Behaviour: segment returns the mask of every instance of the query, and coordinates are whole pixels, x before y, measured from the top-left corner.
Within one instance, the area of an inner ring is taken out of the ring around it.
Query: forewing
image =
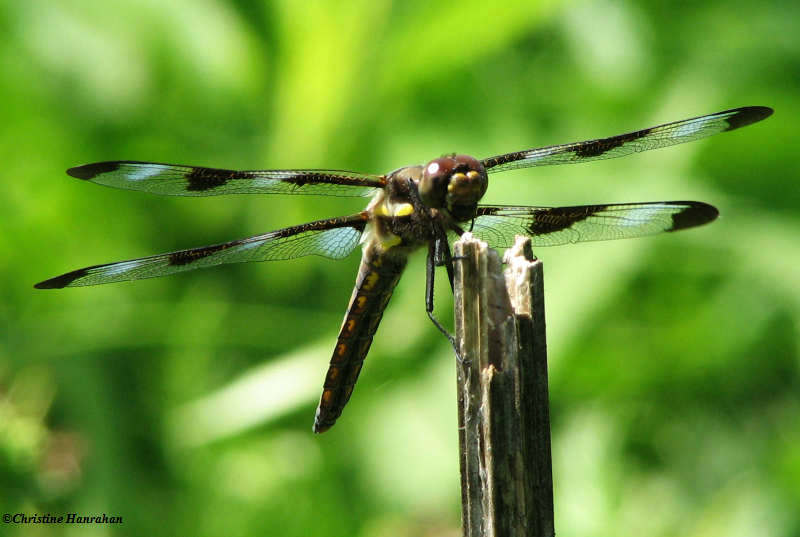
[[[116,188],[135,190],[164,195],[203,196],[250,193],[349,196],[364,196],[383,186],[386,180],[381,176],[334,170],[264,170],[242,171],[135,161],[111,161],[88,164],[68,169],[67,173],[73,177]]]
[[[495,247],[504,248],[513,245],[515,235],[526,235],[531,237],[533,246],[549,246],[580,242],[630,238],[680,230],[704,224],[713,220],[719,215],[717,209],[705,203],[692,201],[669,201],[663,202],[636,203],[563,207],[527,207],[479,206],[472,230],[473,234]]]
[[[760,106],[752,106],[723,111],[713,114],[665,124],[625,134],[599,139],[532,149],[490,157],[482,161],[488,173],[528,167],[583,162],[620,157],[639,152],[666,147],[707,137],[715,134],[740,128],[762,120],[772,114],[772,108]]]
[[[316,255],[336,259],[345,257],[356,247],[366,224],[366,214],[359,214],[349,217],[324,220],[287,228],[256,236],[220,244],[162,254],[136,259],[88,267],[70,272],[39,283],[34,286],[41,289],[85,286],[156,277],[222,264],[255,261],[285,260],[310,255]]]

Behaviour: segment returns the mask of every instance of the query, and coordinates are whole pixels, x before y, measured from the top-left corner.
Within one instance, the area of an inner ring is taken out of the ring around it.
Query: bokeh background
[[[723,217],[705,228],[650,238],[544,249],[551,385],[556,529],[561,536],[800,536],[800,177],[797,146],[800,79],[800,6],[795,2],[505,1],[497,8],[482,0],[456,2],[179,0],[35,1],[0,3],[0,479],[1,512],[123,516],[120,526],[0,526],[2,535],[457,536],[460,531],[454,356],[424,313],[424,254],[412,261],[388,308],[353,398],[335,428],[320,437],[310,432],[314,408],[358,264],[358,254],[339,262],[316,258],[223,267],[154,280],[58,291],[34,291],[33,283],[78,267],[233,239],[362,208],[364,199],[246,196],[181,199],[103,188],[65,176],[67,167],[100,160],[132,159],[238,168],[335,168],[380,173],[456,151],[481,157],[532,147],[599,137],[744,105],[769,105],[777,111],[765,122],[700,142],[612,161],[509,172],[493,176],[486,202],[543,205],[694,199],[716,204]],[[442,291],[436,310],[450,320],[452,300]]]

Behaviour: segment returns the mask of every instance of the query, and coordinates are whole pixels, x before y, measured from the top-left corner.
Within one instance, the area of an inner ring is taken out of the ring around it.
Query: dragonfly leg
[[[442,325],[433,313],[434,305],[434,288],[437,247],[435,241],[429,245],[429,252],[426,267],[426,295],[425,299],[426,307],[426,312],[429,318],[436,327],[448,340],[453,348],[459,363],[463,362],[455,337]],[[447,258],[449,258],[449,247],[448,252]],[[453,263],[450,263],[451,268]]]
[[[445,265],[452,291],[454,287],[453,264],[446,233],[439,222],[434,219],[434,230],[435,238],[429,243],[428,256],[426,266],[426,312],[429,318],[436,327],[448,340],[453,348],[459,363],[463,363],[455,337],[442,325],[433,313],[434,305],[435,266]],[[409,179],[409,196],[411,203],[415,210],[426,212],[430,210],[422,203],[415,183]]]
[[[454,271],[452,262],[453,258],[444,231],[440,235],[434,242],[434,262],[435,266],[445,266],[452,291],[454,288]]]

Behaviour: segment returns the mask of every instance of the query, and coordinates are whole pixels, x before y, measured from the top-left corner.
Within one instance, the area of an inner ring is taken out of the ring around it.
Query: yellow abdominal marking
[[[381,245],[385,251],[391,248],[400,244],[403,240],[398,236],[390,233],[385,236],[381,238]]]
[[[378,281],[380,279],[380,275],[376,272],[373,271],[368,274],[363,285],[363,289],[368,291],[372,289]]]

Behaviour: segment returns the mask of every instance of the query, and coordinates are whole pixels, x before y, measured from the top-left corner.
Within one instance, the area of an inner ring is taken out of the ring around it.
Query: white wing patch
[[[126,175],[128,180],[137,182],[146,180],[162,173],[167,167],[159,165],[148,165],[150,166],[128,167],[129,171]]]

